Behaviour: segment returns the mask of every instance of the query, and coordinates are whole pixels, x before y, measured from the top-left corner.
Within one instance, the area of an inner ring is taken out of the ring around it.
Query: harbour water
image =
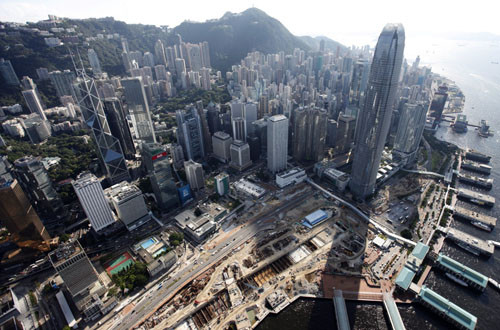
[[[493,168],[489,178],[494,179],[492,191],[484,191],[497,199],[497,204],[491,209],[482,209],[459,201],[461,206],[500,218],[500,129],[500,65],[491,63],[500,61],[500,36],[495,40],[453,40],[407,39],[405,55],[410,64],[418,54],[421,58],[421,65],[430,65],[435,72],[455,81],[466,96],[464,111],[470,123],[476,124],[482,119],[487,119],[495,136],[482,139],[472,127],[466,134],[455,133],[445,123],[435,135],[440,139],[454,143],[463,148],[472,148],[492,156],[490,164]],[[476,316],[478,320],[476,329],[498,329],[500,322],[500,292],[490,286],[482,293],[463,287],[449,279],[440,272],[432,270],[424,284]],[[297,301],[280,314],[267,318],[258,326],[258,330],[277,329],[336,329],[334,314],[333,303],[325,300],[306,300]],[[496,248],[494,255],[490,258],[479,258],[463,250],[450,242],[446,242],[442,250],[445,255],[449,256],[489,277],[500,282],[500,249]],[[385,318],[381,304],[372,304],[348,302],[347,307],[352,329],[391,329]],[[420,305],[398,306],[406,329],[449,329],[450,325]],[[452,226],[463,230],[482,239],[500,241],[500,228],[495,228],[491,233],[483,231],[464,222],[454,221]],[[463,186],[469,189],[480,191],[480,189]]]

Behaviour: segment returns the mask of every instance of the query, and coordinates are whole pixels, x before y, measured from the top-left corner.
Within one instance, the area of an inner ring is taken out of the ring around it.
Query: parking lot
[[[389,209],[378,217],[380,223],[385,226],[391,228],[398,233],[402,230],[408,227],[408,223],[412,216],[415,211],[415,206],[407,202],[402,201],[389,204]]]

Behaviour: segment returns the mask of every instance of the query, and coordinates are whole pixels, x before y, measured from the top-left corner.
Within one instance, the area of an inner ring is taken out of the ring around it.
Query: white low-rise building
[[[304,172],[306,171],[301,168],[298,167],[291,169],[276,175],[276,183],[278,187],[283,188],[289,185],[303,182],[307,177],[306,173]]]
[[[324,176],[333,182],[338,190],[340,191],[344,191],[348,184],[350,179],[348,175],[347,174],[343,172],[333,168],[329,168],[324,172]]]
[[[262,197],[266,194],[266,190],[263,188],[253,183],[242,178],[238,181],[233,184],[234,187],[238,192],[253,198],[258,199]]]

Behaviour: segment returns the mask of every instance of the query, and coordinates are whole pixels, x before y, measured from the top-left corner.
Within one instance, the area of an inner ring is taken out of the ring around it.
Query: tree
[[[407,229],[405,229],[401,231],[401,235],[403,238],[410,239],[412,238],[412,233]]]

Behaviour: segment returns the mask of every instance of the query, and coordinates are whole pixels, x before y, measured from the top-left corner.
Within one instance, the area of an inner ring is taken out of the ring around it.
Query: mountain
[[[312,36],[299,36],[301,37],[297,37],[304,42],[309,46],[312,51],[317,51],[318,49],[319,51],[321,39],[325,41],[325,48],[335,52],[338,47],[341,52],[348,50],[345,46],[340,43],[329,38],[324,36],[310,37]]]
[[[264,53],[276,53],[280,51],[287,53],[291,53],[294,48],[300,48],[307,51],[311,48],[303,41],[289,32],[284,25],[261,10],[255,8],[251,8],[237,14],[228,12],[219,19],[209,20],[203,23],[186,21],[173,29],[174,34],[180,34],[183,40],[189,42],[196,42],[208,41],[209,44],[212,66],[224,71],[230,68],[230,66],[237,63],[251,51],[260,51]]]

